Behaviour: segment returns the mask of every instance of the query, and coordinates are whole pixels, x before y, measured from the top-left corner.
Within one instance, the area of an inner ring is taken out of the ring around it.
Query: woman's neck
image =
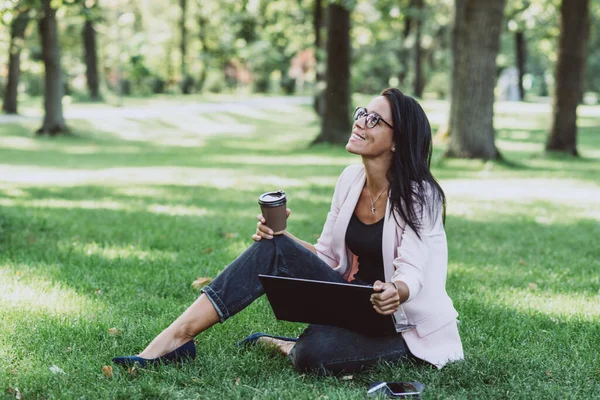
[[[372,195],[375,196],[389,186],[389,182],[387,176],[390,160],[389,161],[378,159],[365,159],[363,156],[363,162],[365,169],[367,186]]]

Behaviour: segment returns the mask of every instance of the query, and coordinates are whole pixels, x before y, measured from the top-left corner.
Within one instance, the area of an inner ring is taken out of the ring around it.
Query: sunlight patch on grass
[[[518,142],[505,140],[501,139],[497,139],[496,143],[498,147],[501,151],[522,152],[526,152],[530,153],[541,152],[545,149],[542,143],[526,142]]]
[[[201,147],[205,145],[206,138],[226,133],[229,137],[234,136],[246,136],[254,133],[256,129],[255,125],[239,123],[233,120],[223,123],[198,114],[178,113],[170,113],[169,117],[163,115],[159,118],[137,119],[120,118],[98,119],[91,121],[91,126],[95,131],[110,132],[111,136],[126,141],[144,142],[151,144],[178,147]],[[96,132],[95,136],[102,136]]]
[[[177,253],[168,251],[154,249],[150,250],[137,249],[135,245],[119,246],[113,244],[109,245],[101,245],[97,243],[80,243],[76,241],[62,241],[57,244],[57,248],[88,256],[99,256],[107,260],[133,259],[141,261],[144,260],[154,260],[158,259],[164,261],[175,262],[177,258]]]
[[[557,293],[549,291],[545,291],[535,288],[533,283],[529,289],[523,289],[511,288],[500,291],[490,291],[489,297],[492,302],[496,304],[500,304],[518,311],[527,313],[538,312],[551,316],[569,319],[574,318],[582,319],[588,321],[597,321],[600,316],[600,307],[597,306],[600,302],[600,295],[568,294]]]
[[[39,313],[49,315],[57,315],[76,316],[97,308],[96,304],[73,290],[62,286],[58,283],[52,282],[38,277],[34,277],[20,271],[14,272],[11,268],[0,267],[0,310],[15,310],[30,313]]]
[[[55,208],[78,209],[97,209],[120,210],[125,210],[131,208],[119,202],[108,200],[82,200],[76,201],[60,199],[23,200],[9,199],[0,199],[0,205],[7,206],[20,206],[42,208]]]
[[[261,156],[244,155],[235,157],[229,156],[211,156],[203,158],[203,161],[214,163],[225,163],[233,161],[240,164],[255,165],[299,165],[303,166],[314,165],[324,165],[329,166],[336,165],[345,166],[356,161],[355,157],[349,158],[334,158],[325,156],[311,155],[303,155]]]
[[[12,136],[2,136],[0,147],[9,149],[20,150],[29,150],[33,151],[42,149],[43,142],[36,140],[32,137]]]
[[[445,180],[441,182],[450,203],[456,204],[464,200],[497,201],[512,201],[517,200],[521,203],[529,203],[539,201],[571,206],[575,204],[600,206],[600,187],[583,181],[571,179],[543,179],[530,178],[526,179],[489,179],[469,180],[465,179]]]
[[[7,206],[17,206],[41,208],[89,209],[118,210],[140,211],[141,210],[156,214],[160,214],[176,216],[201,216],[214,215],[215,213],[204,208],[172,204],[151,204],[145,207],[141,207],[111,200],[76,200],[78,201],[59,199],[26,200],[16,199],[0,199],[0,205]]]

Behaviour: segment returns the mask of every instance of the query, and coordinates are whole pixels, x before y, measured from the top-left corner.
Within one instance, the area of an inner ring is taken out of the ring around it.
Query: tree
[[[39,28],[42,51],[42,56],[45,68],[44,87],[44,104],[45,114],[42,127],[36,132],[39,134],[48,134],[52,136],[68,132],[63,116],[62,103],[62,99],[64,91],[57,27],[56,14],[56,9],[52,8],[52,0],[42,0],[41,13],[41,18],[39,22]]]
[[[20,75],[20,60],[21,50],[24,44],[25,32],[30,19],[30,8],[25,8],[19,12],[12,22],[10,30],[11,34],[9,53],[8,74],[3,104],[3,110],[7,113],[16,114],[18,105],[17,101],[18,95],[18,86]]]
[[[526,57],[527,53],[525,37],[523,31],[519,30],[514,33],[515,43],[516,62],[516,66],[518,70],[518,79],[519,99],[524,101],[525,93],[523,82],[523,78],[525,74],[526,68]]]
[[[324,107],[320,134],[314,142],[343,143],[347,142],[351,128],[349,104],[350,100],[350,11],[341,4],[329,3],[327,11],[327,25],[328,29],[326,50],[327,54],[326,88],[324,94]]]
[[[412,5],[416,8],[415,29],[414,58],[414,64],[415,72],[413,84],[413,94],[417,97],[422,97],[425,84],[422,62],[423,55],[421,42],[424,11],[424,0],[414,0]]]
[[[505,0],[455,0],[455,19],[453,33],[453,52],[452,87],[449,129],[450,140],[446,155],[450,157],[477,158],[487,160],[500,158],[500,154],[495,145],[493,119],[494,90],[496,79],[496,58],[499,48],[499,40],[504,14]]]
[[[558,57],[555,76],[555,89],[553,99],[553,121],[546,145],[546,151],[558,151],[577,156],[578,152],[576,147],[577,131],[577,107],[582,96],[586,59],[586,46],[589,28],[589,0],[572,0],[568,2],[563,0],[560,9],[560,26],[561,26],[558,50]]]
[[[323,9],[322,0],[314,0],[313,17],[313,27],[315,34],[315,41],[314,45],[315,49],[316,67],[316,90],[313,103],[313,107],[316,113],[322,116],[323,110],[323,92],[321,85],[324,79],[321,66],[322,62],[322,58],[321,54],[323,50],[322,47],[322,39],[321,30],[323,23]]]
[[[187,0],[180,0],[180,12],[181,12],[179,24],[180,24],[180,41],[181,63],[181,89],[183,94],[190,94],[192,89],[193,84],[193,80],[188,76],[187,71],[186,59],[187,53],[187,30],[186,26],[187,4]]]
[[[97,3],[94,3],[92,7],[88,7],[84,4],[83,8],[85,20],[83,30],[84,55],[86,68],[86,77],[90,98],[95,101],[100,100],[99,87],[99,77],[97,63],[97,48],[96,33],[94,25],[94,10],[96,7]]]

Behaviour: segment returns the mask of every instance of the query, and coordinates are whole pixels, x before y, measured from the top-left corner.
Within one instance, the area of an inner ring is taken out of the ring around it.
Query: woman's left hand
[[[397,311],[400,305],[400,297],[398,291],[394,285],[394,284],[387,282],[386,283],[376,280],[373,286],[374,291],[378,293],[371,294],[371,302],[374,308],[379,314],[386,315],[390,315]]]

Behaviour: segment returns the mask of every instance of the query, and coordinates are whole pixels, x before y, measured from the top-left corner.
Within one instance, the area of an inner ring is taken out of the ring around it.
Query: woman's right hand
[[[252,235],[252,239],[257,242],[264,238],[265,239],[273,239],[273,231],[266,224],[265,226],[266,221],[262,214],[257,215],[257,225],[256,234]],[[288,218],[291,212],[291,211],[288,207],[286,210],[286,218]]]

